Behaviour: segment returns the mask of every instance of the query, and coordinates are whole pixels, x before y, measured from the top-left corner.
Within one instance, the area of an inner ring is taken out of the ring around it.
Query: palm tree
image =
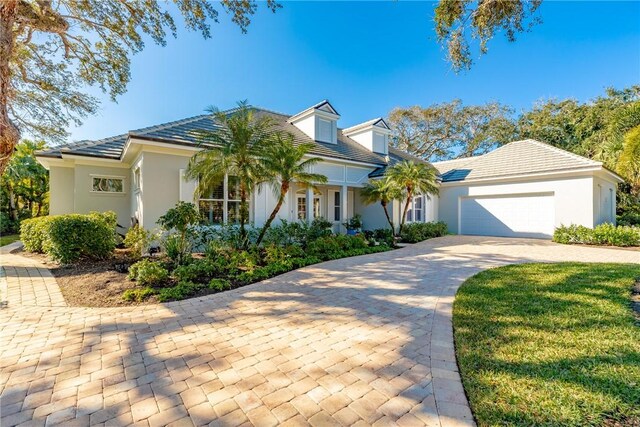
[[[640,195],[640,126],[636,126],[629,131],[624,136],[624,141],[623,148],[616,167],[617,172],[624,176],[631,186],[633,194]]]
[[[403,189],[406,200],[402,215],[399,230],[400,234],[405,223],[407,211],[414,195],[419,194],[438,194],[437,173],[434,167],[426,163],[405,160],[394,165],[387,170],[386,175],[388,182]]]
[[[313,148],[313,144],[307,143],[295,145],[291,134],[283,136],[279,134],[274,137],[273,141],[262,148],[259,155],[268,177],[267,181],[271,186],[278,199],[277,203],[261,230],[257,240],[256,245],[260,244],[266,232],[278,213],[293,182],[308,187],[313,187],[317,184],[326,183],[328,178],[323,175],[309,172],[311,166],[318,163],[322,159],[314,157],[303,160]]]
[[[209,189],[222,183],[225,176],[233,176],[237,178],[239,185],[240,209],[240,236],[243,248],[247,248],[249,243],[246,228],[249,218],[248,200],[252,192],[257,185],[264,181],[266,176],[258,155],[258,148],[267,145],[275,133],[273,120],[268,116],[256,116],[253,109],[245,102],[238,103],[238,108],[230,112],[221,112],[215,109],[210,109],[216,126],[216,131],[203,130],[195,131],[203,150],[195,154],[190,160],[185,178],[198,180],[198,193],[203,194]]]
[[[402,189],[389,180],[381,179],[372,179],[360,190],[360,195],[363,203],[367,204],[380,203],[383,209],[388,222],[393,233],[395,233],[395,229],[391,218],[388,211],[388,204],[394,200],[400,199],[402,196]]]

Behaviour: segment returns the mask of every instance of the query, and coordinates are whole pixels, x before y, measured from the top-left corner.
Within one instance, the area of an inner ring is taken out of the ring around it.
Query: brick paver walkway
[[[464,280],[480,270],[509,263],[539,261],[591,261],[640,262],[640,252],[559,245],[537,240],[447,236],[395,251],[334,261],[298,270],[267,281],[217,295],[168,304],[126,308],[91,308],[65,307],[47,271],[16,255],[0,255],[9,290],[8,303],[0,311],[0,425],[139,425],[143,426],[240,425],[474,425],[458,374],[453,347],[451,311],[455,291]]]

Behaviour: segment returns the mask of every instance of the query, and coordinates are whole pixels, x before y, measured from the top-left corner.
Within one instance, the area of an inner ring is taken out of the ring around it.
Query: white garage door
[[[552,193],[496,196],[470,197],[462,198],[460,206],[460,234],[514,237],[548,238],[552,236],[554,228],[555,214],[554,197]]]

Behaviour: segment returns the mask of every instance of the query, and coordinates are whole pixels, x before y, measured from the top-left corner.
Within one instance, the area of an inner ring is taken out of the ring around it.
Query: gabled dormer
[[[343,130],[342,133],[346,136],[354,140],[369,150],[382,155],[388,155],[388,145],[391,132],[390,128],[383,118],[377,118]]]
[[[337,144],[337,120],[341,117],[327,99],[289,118],[289,122],[295,126],[312,139],[319,142]]]

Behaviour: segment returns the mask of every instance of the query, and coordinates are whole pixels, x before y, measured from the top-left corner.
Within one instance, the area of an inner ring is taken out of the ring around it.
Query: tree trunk
[[[381,201],[381,204],[384,210],[385,215],[390,226],[393,234],[395,235],[395,231],[394,226],[389,214],[387,207],[387,202],[385,202]]]
[[[256,243],[256,246],[259,246],[263,239],[266,232],[275,218],[281,207],[283,203],[289,188],[289,182],[283,182],[281,185],[279,198],[277,203],[266,222],[263,226],[259,236]]]
[[[406,219],[406,213],[407,215],[409,205],[412,199],[413,192],[412,188],[408,188],[407,191],[407,198],[403,212],[399,229],[399,235],[400,235],[404,226]]]
[[[247,194],[244,183],[240,183],[240,227],[241,249],[248,249],[248,238],[246,228],[246,222],[248,222],[248,216],[249,210],[247,204]]]
[[[19,140],[20,136],[19,130],[10,119],[8,113],[8,103],[11,97],[11,78],[10,61],[13,56],[14,44],[14,34],[13,29],[16,12],[18,4],[18,0],[2,0],[0,3],[0,176],[4,171],[9,161]]]
[[[13,188],[9,186],[8,191],[9,213],[10,218],[14,221],[17,221],[18,218],[16,202],[16,197],[14,193]]]

